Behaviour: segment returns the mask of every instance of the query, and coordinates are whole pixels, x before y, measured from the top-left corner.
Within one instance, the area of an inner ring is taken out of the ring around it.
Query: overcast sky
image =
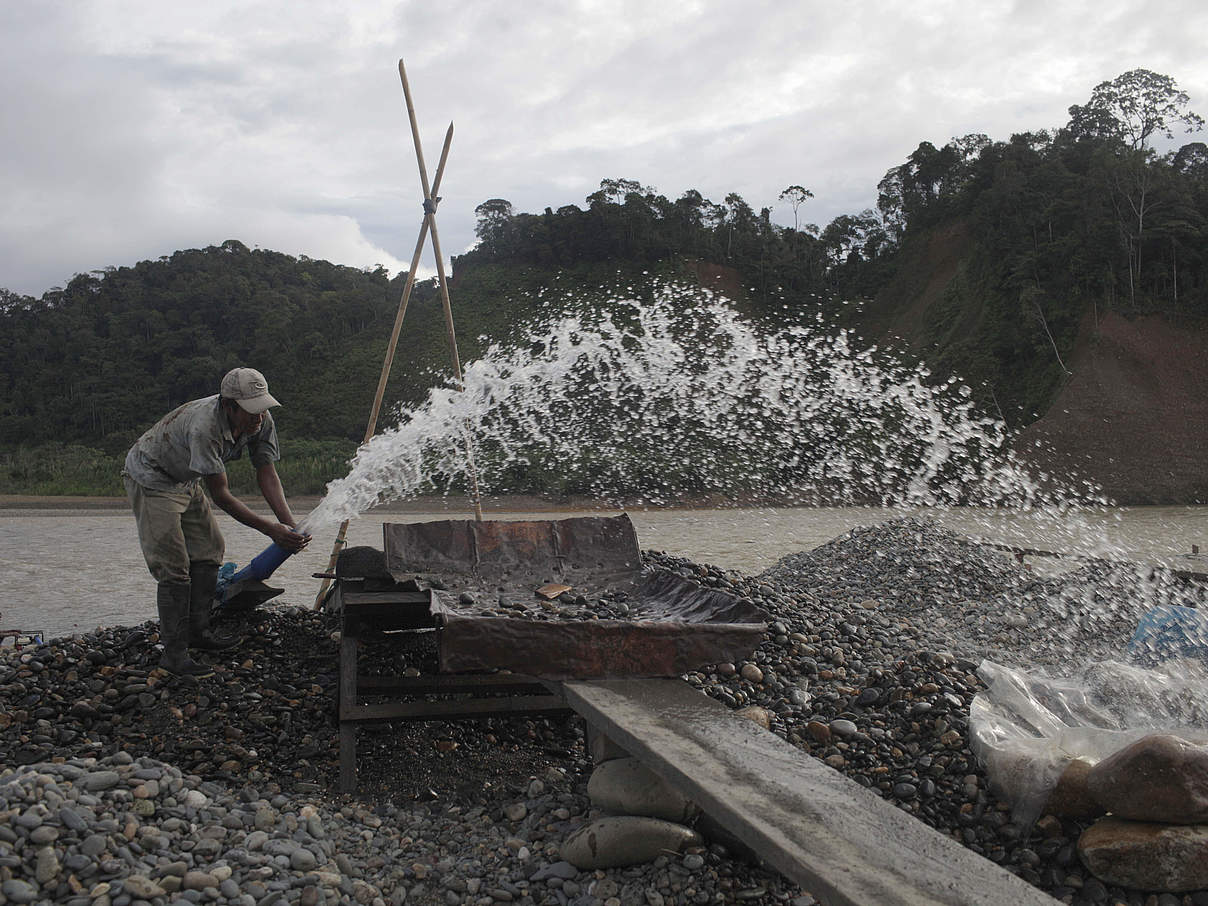
[[[406,62],[429,168],[434,172],[446,126],[456,124],[437,223],[446,257],[473,244],[474,206],[491,197],[507,198],[520,212],[580,203],[607,177],[634,178],[673,199],[692,187],[718,203],[735,190],[755,209],[771,205],[776,222],[792,224],[792,210],[776,198],[787,185],[802,184],[817,195],[801,211],[802,220],[824,224],[836,215],[874,206],[877,181],[925,139],[938,145],[971,131],[1006,140],[1012,132],[1060,126],[1097,83],[1139,66],[1172,75],[1200,113],[1208,116],[1208,3],[1133,1],[787,2],[783,0],[642,0],[638,2],[432,0],[314,3],[289,0],[189,3],[130,0],[2,0],[0,14],[3,143],[0,147],[0,286],[36,296],[80,273],[236,239],[246,244],[358,266],[406,267],[419,226],[421,193],[396,61]]]

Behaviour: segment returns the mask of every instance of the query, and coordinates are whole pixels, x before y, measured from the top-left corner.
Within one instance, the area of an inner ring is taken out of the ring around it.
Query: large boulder
[[[1098,803],[1117,818],[1178,824],[1208,824],[1208,746],[1194,744],[1173,735],[1153,734],[1142,738],[1098,763],[1087,774],[1087,788]]]
[[[570,835],[562,844],[560,854],[562,859],[582,870],[604,869],[645,863],[665,854],[673,854],[701,844],[703,838],[691,829],[674,823],[654,818],[634,816],[613,816],[598,819]]]
[[[1066,765],[1044,807],[1045,813],[1064,818],[1083,819],[1094,818],[1103,815],[1105,808],[1089,793],[1088,778],[1092,767],[1091,763],[1083,759],[1075,758]]]
[[[686,797],[632,757],[610,760],[598,765],[593,771],[588,784],[588,794],[593,804],[603,811],[618,815],[632,815],[658,818],[681,823],[691,821],[700,813],[698,807]]]
[[[1142,890],[1180,892],[1208,889],[1208,825],[1177,825],[1129,821],[1110,817],[1101,819],[1083,833],[1078,842],[1079,855],[1087,869],[1105,883]]]

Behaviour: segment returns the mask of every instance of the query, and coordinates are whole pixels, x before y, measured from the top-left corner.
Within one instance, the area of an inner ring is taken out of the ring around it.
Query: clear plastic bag
[[[969,726],[970,747],[984,768],[994,791],[1013,806],[1013,819],[1029,825],[1041,815],[1066,768],[1077,759],[1093,765],[1139,739],[1155,733],[1171,734],[1197,744],[1208,744],[1208,671],[1199,659],[1170,659],[1151,670],[1111,660],[1094,664],[1071,676],[1057,677],[983,661],[977,672],[988,688],[971,703]]]

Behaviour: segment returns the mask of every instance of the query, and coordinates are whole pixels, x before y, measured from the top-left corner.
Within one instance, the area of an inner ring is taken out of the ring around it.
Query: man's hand
[[[297,553],[306,547],[310,540],[310,536],[298,533],[289,526],[279,523],[274,523],[266,533],[276,544],[292,553]]]
[[[266,535],[276,544],[294,554],[307,546],[311,536],[298,533],[292,526],[293,519],[281,493],[279,481],[272,484],[276,489],[274,510],[279,519],[288,519],[290,523],[273,521],[255,513],[230,492],[225,472],[206,477],[208,490],[214,503],[238,521]],[[276,474],[270,463],[267,467],[275,480]]]

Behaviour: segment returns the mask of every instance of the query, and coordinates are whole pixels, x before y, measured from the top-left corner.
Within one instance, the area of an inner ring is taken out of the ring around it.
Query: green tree
[[[813,198],[815,193],[799,185],[791,185],[782,191],[778,197],[782,201],[788,200],[792,208],[794,216],[794,224],[793,228],[796,232],[799,228],[798,211],[802,204],[809,198]]]
[[[593,207],[605,204],[619,204],[624,202],[629,195],[645,196],[653,193],[653,189],[644,186],[636,180],[606,178],[601,181],[599,190],[586,197],[587,202]]]
[[[1188,109],[1190,97],[1178,88],[1172,77],[1143,69],[1133,69],[1094,87],[1090,100],[1085,105],[1069,107],[1071,131],[1076,135],[1109,139],[1114,138],[1127,143],[1135,150],[1144,151],[1152,134],[1159,133],[1173,140],[1173,127],[1182,124],[1188,133],[1200,130],[1204,124],[1203,118]]]
[[[477,220],[475,232],[481,241],[494,243],[501,242],[514,216],[512,202],[501,198],[492,198],[478,205],[475,209]]]

